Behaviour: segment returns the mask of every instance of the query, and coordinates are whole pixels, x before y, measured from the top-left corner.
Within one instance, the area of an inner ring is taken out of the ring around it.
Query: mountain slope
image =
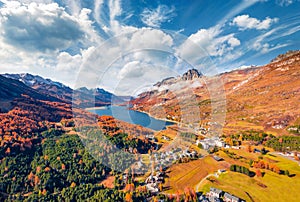
[[[197,120],[194,126],[204,127],[211,120],[211,102],[212,102],[209,91],[207,87],[213,81],[217,79],[223,81],[226,98],[226,122],[223,132],[228,134],[242,130],[256,129],[272,131],[279,134],[287,133],[286,128],[290,125],[300,122],[300,107],[299,103],[300,97],[300,51],[295,51],[279,57],[269,64],[259,67],[253,67],[235,70],[218,75],[214,78],[200,77],[193,77],[189,80],[177,79],[171,78],[155,84],[153,90],[140,94],[132,103],[134,109],[148,112],[157,117],[171,119],[178,121],[182,120],[182,116],[187,116],[192,117],[188,120]],[[189,110],[188,107],[196,103],[199,105],[198,110]]]
[[[31,149],[32,145],[33,144],[41,141],[39,134],[49,128],[53,127],[54,123],[61,121],[63,119],[68,119],[72,118],[72,112],[71,105],[63,102],[63,101],[55,97],[49,95],[43,94],[32,88],[31,88],[20,81],[4,77],[0,75],[0,146],[0,156],[5,155],[3,154],[27,149]]]
[[[12,101],[17,98],[21,98],[25,95],[26,95],[34,99],[37,99],[47,101],[53,101],[58,102],[62,100],[47,94],[42,94],[35,90],[27,86],[23,83],[19,81],[5,77],[0,75],[0,84],[1,82],[0,89],[0,104],[1,102],[0,108],[0,112],[6,112],[10,110],[13,106],[13,102]]]
[[[265,129],[270,130],[278,130],[278,132],[284,132],[287,126],[299,121],[300,115],[300,69],[300,52],[295,52],[295,54],[289,55],[276,60],[264,66],[260,67],[260,72],[255,76],[236,89],[227,94],[228,110],[231,110],[227,114],[227,120],[233,123],[237,121],[240,121],[261,126]]]

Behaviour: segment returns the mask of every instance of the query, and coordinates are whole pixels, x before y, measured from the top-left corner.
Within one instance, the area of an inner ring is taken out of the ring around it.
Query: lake
[[[133,110],[129,110],[126,106],[108,106],[100,109],[90,109],[89,111],[99,115],[107,115],[112,116],[117,119],[123,121],[133,124],[141,125],[141,126],[157,131],[161,130],[166,129],[166,126],[173,125],[175,124],[172,122],[156,119],[152,117],[145,113]]]

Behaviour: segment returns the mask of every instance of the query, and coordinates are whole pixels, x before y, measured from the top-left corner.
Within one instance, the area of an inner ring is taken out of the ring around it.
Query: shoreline
[[[107,106],[102,106],[100,107],[92,107],[86,108],[84,109],[88,111],[92,110],[105,109],[106,109]]]
[[[148,115],[148,116],[161,121],[172,123],[172,125],[165,125],[166,129],[171,126],[176,125],[177,125],[180,123],[175,121],[162,118],[158,118],[151,115],[150,114],[150,113],[143,111],[130,108],[127,109],[130,110],[131,110],[146,114]],[[109,106],[111,106],[113,105],[108,105],[108,106],[94,107],[85,108],[85,110],[86,110],[92,113],[95,113],[95,110],[98,110],[105,109]],[[152,129],[151,129],[149,130],[154,130]],[[160,130],[158,131],[163,131],[161,130]]]
[[[144,111],[133,109],[129,109],[132,110],[137,111],[148,115],[149,116],[158,120],[159,120],[172,123],[177,124],[179,124],[179,122],[171,120],[164,118],[160,118],[152,116],[150,113]]]

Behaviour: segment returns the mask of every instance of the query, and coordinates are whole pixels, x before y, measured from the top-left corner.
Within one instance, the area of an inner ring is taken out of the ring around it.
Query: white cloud
[[[229,39],[228,42],[229,43],[231,47],[235,47],[240,45],[241,44],[239,39],[233,37]]]
[[[237,26],[241,29],[243,30],[248,29],[254,29],[261,30],[268,29],[271,25],[272,24],[277,22],[278,20],[278,18],[274,18],[266,17],[266,19],[261,21],[255,18],[253,18],[248,15],[242,15],[235,17],[233,20],[232,25],[236,25]]]
[[[225,53],[227,54],[236,47],[241,44],[240,40],[236,38],[233,34],[222,35],[223,30],[220,26],[216,26],[208,29],[201,29],[194,34],[190,35],[186,41],[181,45],[177,51],[178,55],[184,58],[189,58],[195,61],[199,60],[202,58],[208,58],[212,56],[219,57],[223,56]],[[195,46],[197,44],[198,48]]]
[[[276,0],[276,3],[281,6],[288,6],[294,2],[296,1],[293,0]]]
[[[102,14],[101,11],[103,4],[103,0],[95,0],[94,3],[94,17],[97,23],[103,27],[104,26],[105,26],[101,17]]]
[[[274,40],[275,41],[283,37],[289,36],[294,34],[300,31],[300,28],[299,21],[290,21],[288,22],[283,24],[272,29],[271,29],[264,33],[257,36],[250,40],[246,43],[246,47],[250,50],[255,50],[259,52],[260,53],[266,53],[279,48],[285,47],[291,42],[287,43],[279,44],[274,44]]]
[[[81,7],[81,1],[79,0],[62,0],[67,6],[67,10],[69,10],[69,11],[72,15],[77,17],[80,13],[82,8]]]
[[[142,85],[152,85],[163,77],[167,76],[161,67],[166,66],[168,57],[168,52],[172,51],[173,41],[172,37],[162,31],[151,28],[141,28],[139,29],[134,29],[133,32],[120,35],[119,37],[110,39],[95,49],[90,58],[88,58],[81,68],[79,77],[81,78],[80,83],[75,84],[78,87],[83,86],[94,87],[98,85],[103,86],[113,92],[117,89],[118,93],[127,94],[133,93],[130,88],[135,89]]]
[[[236,5],[233,9],[229,10],[229,12],[216,24],[224,24],[227,20],[232,18],[234,16],[238,14],[247,8],[250,7],[255,4],[259,2],[267,1],[265,0],[243,0],[245,1],[240,1],[240,3]]]
[[[144,24],[148,26],[157,28],[161,26],[162,23],[170,21],[175,15],[175,6],[169,7],[165,5],[160,5],[155,9],[150,9],[148,8],[144,9],[142,13],[141,14],[141,19]]]
[[[263,44],[258,41],[254,43],[253,46],[254,50],[259,51],[262,53],[267,53],[270,46],[269,43],[263,43]]]
[[[134,32],[128,44],[127,45],[132,47],[129,48],[136,49],[141,49],[145,48],[150,49],[148,48],[157,49],[165,49],[166,47],[170,48],[173,44],[173,39],[167,34],[160,30],[153,29],[149,28],[142,28],[135,32]]]
[[[24,3],[9,1],[0,8],[0,25],[1,29],[0,36],[0,56],[1,66],[0,73],[11,72],[17,73],[25,72],[36,74],[59,81],[68,85],[74,86],[76,75],[80,66],[87,58],[93,48],[103,41],[95,31],[92,22],[89,17],[91,11],[88,9],[81,9],[79,13],[76,17],[66,12],[64,8],[55,3],[46,4],[42,3]],[[64,50],[69,48],[74,51],[72,55]],[[80,42],[80,47],[77,46]]]
[[[84,37],[84,32],[78,19],[64,12],[64,8],[60,7],[56,3],[46,4],[40,4],[34,3],[26,4],[22,4],[14,2],[7,3],[0,10],[0,26],[1,30],[0,36],[3,41],[15,47],[18,47],[27,51],[50,51],[67,48]]]
[[[124,66],[121,70],[118,76],[121,79],[128,78],[132,78],[139,77],[143,76],[144,72],[143,66],[142,66],[140,61],[132,61],[128,63],[124,65]]]
[[[141,92],[141,89],[147,89],[151,88],[153,84],[167,77],[177,75],[177,73],[171,68],[158,63],[152,64],[154,63],[150,63],[143,61],[133,61],[123,65],[125,66],[121,69],[116,78],[118,78],[116,85],[110,85],[113,86],[112,92],[116,94],[127,95],[136,95]],[[108,76],[112,73],[107,72]]]

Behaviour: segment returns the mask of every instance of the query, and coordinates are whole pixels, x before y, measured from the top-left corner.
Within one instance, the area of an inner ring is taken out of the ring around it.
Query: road
[[[202,179],[195,187],[195,191],[197,192],[198,191],[201,184],[209,177],[215,176],[215,172],[214,174],[209,174]]]

